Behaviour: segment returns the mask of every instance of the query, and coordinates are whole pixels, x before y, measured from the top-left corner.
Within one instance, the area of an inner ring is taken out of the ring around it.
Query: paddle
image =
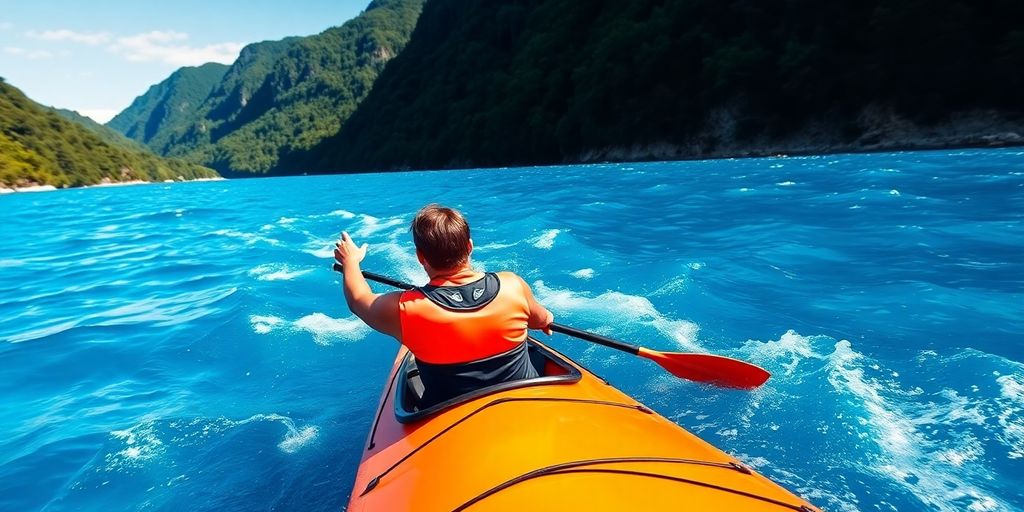
[[[683,379],[725,387],[743,389],[754,389],[765,383],[771,374],[767,371],[753,364],[727,357],[710,354],[667,352],[636,346],[617,340],[553,322],[550,326],[552,331],[557,332],[652,360],[672,374]],[[367,279],[406,290],[415,289],[414,285],[395,280],[371,272],[363,271],[362,275]],[[336,262],[332,268],[338,272],[342,272],[342,266]]]

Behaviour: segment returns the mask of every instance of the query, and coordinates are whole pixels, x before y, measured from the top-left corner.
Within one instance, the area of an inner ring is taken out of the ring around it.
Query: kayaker
[[[422,408],[472,390],[502,382],[535,377],[538,373],[530,362],[525,341],[528,329],[539,329],[550,335],[553,315],[535,300],[530,288],[524,280],[512,272],[483,273],[473,269],[470,259],[473,248],[469,225],[459,211],[436,204],[429,204],[418,212],[410,226],[418,260],[430,279],[427,285],[412,290],[382,294],[373,293],[361,273],[360,264],[367,252],[367,243],[359,247],[345,231],[336,246],[335,258],[343,267],[344,294],[350,310],[372,328],[395,338],[409,349],[415,357],[424,389]]]

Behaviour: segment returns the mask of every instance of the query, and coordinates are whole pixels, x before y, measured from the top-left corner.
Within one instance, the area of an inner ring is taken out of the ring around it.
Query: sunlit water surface
[[[652,364],[557,335],[551,343],[673,420],[828,510],[1021,510],[1024,501],[1024,151],[927,152],[263,179],[76,190],[0,196],[0,510],[340,510],[348,499],[361,448],[397,344],[351,317],[342,300],[339,276],[329,271],[332,243],[343,228],[371,247],[364,269],[422,283],[407,226],[418,207],[436,200],[462,209],[471,221],[479,268],[513,270],[524,277],[561,322],[665,350],[706,351],[752,360],[775,374],[765,388],[750,393],[717,389],[674,379]]]

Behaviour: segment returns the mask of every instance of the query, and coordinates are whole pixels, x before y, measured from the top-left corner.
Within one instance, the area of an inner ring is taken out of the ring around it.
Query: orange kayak
[[[636,510],[819,511],[805,501],[618,390],[573,361],[531,338],[530,356],[541,377],[493,386],[420,410],[416,404],[423,391],[413,357],[404,347],[399,351],[365,446],[347,511],[528,511],[565,510],[610,511]]]

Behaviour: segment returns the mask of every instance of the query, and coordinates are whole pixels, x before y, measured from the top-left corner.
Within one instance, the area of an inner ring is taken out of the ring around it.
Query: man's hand
[[[334,256],[338,263],[345,267],[351,264],[358,265],[365,257],[368,248],[368,244],[364,243],[361,247],[356,245],[351,239],[347,232],[342,232],[341,240],[336,244],[336,248],[334,252]]]

